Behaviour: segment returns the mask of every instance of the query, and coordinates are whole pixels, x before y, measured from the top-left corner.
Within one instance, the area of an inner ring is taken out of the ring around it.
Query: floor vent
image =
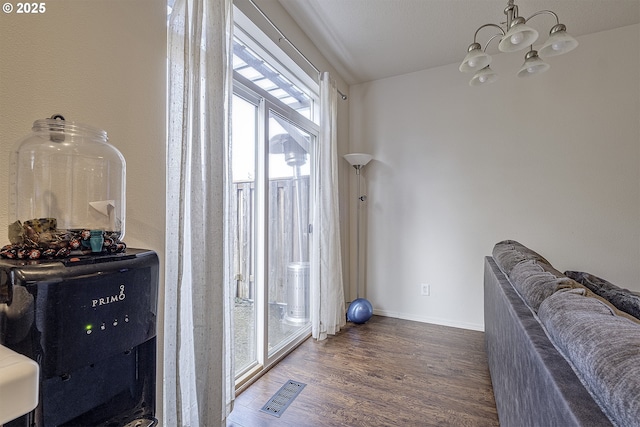
[[[280,417],[282,414],[291,403],[299,394],[306,385],[306,384],[290,380],[285,383],[275,395],[269,399],[269,401],[260,410],[276,417]]]

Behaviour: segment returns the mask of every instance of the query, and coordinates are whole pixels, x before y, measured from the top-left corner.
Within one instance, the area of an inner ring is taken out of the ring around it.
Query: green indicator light
[[[90,330],[92,329],[92,325],[90,324],[89,324],[85,326],[85,330]]]

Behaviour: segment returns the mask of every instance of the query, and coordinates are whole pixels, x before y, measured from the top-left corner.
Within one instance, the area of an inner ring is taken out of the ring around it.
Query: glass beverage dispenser
[[[9,234],[10,245],[3,247],[0,256],[7,258],[58,258],[80,253],[114,253],[124,251],[126,245],[122,241],[125,231],[125,191],[126,171],[124,158],[116,148],[109,144],[106,132],[77,122],[66,121],[58,115],[48,119],[36,120],[33,124],[32,133],[17,143],[11,154],[10,165]]]

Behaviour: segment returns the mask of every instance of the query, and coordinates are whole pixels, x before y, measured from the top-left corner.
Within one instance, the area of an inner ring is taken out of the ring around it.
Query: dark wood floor
[[[417,427],[430,426],[499,426],[484,346],[484,333],[378,316],[374,317],[364,325],[349,324],[336,336],[320,342],[309,339],[236,398],[234,409],[228,421],[228,427],[255,427],[270,426],[295,427],[364,426],[368,427],[385,426]],[[260,411],[262,407],[289,379],[308,384],[279,418]]]

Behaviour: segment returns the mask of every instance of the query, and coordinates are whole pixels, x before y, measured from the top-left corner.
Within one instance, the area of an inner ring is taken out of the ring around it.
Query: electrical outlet
[[[422,283],[421,286],[421,295],[424,296],[429,296],[430,294],[430,285],[426,283]]]

